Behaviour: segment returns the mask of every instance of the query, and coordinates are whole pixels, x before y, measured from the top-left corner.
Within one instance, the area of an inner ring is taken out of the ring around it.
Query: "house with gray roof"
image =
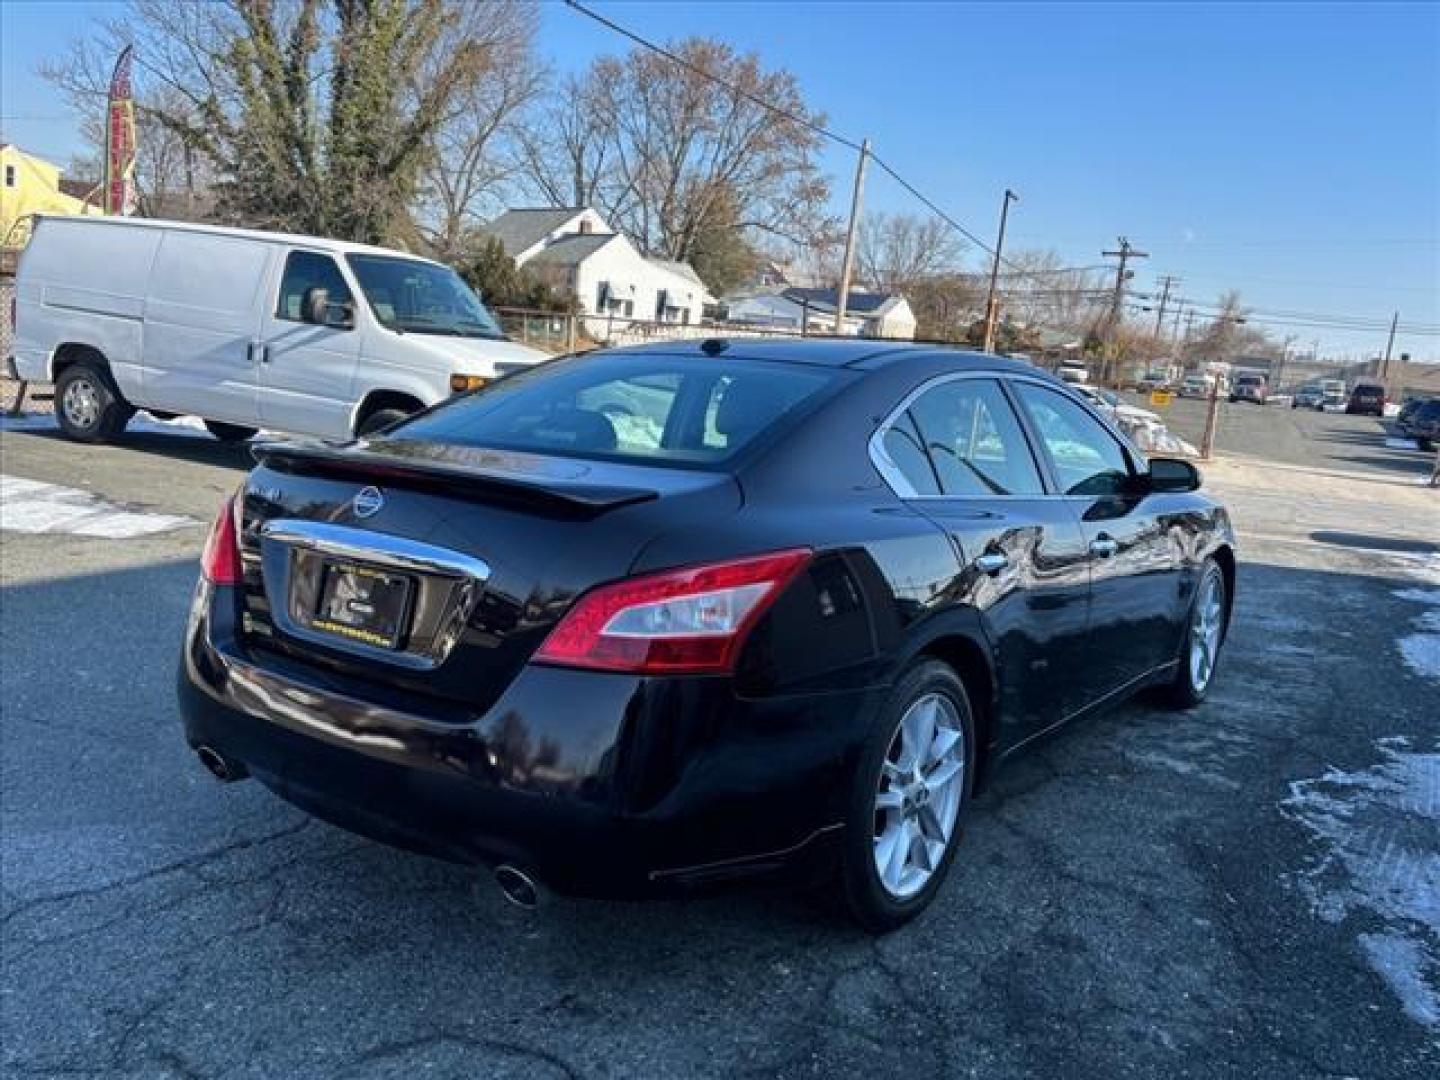
[[[591,330],[600,318],[609,326],[620,320],[687,324],[699,322],[706,304],[714,301],[701,280],[689,264],[644,256],[625,236],[614,231],[594,209],[584,208],[523,208],[509,210],[485,226],[485,231],[498,239],[518,266],[524,266],[554,288],[575,295],[583,313],[592,317]]]

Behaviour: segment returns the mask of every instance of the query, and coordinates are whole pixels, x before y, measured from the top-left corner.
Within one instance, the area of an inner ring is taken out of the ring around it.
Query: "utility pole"
[[[987,354],[993,350],[996,325],[998,314],[998,302],[996,296],[997,283],[1001,260],[1010,202],[1019,200],[1017,195],[1007,187],[1004,193],[997,240],[993,259],[986,304],[985,327],[983,349]]]
[[[1390,362],[1398,324],[1399,313],[1397,309],[1393,315],[1380,376],[1381,381],[1388,387]]]
[[[1148,258],[1148,253],[1137,251],[1125,236],[1117,237],[1120,246],[1118,251],[1102,251],[1102,257],[1119,259],[1108,327],[1108,331],[1110,350],[1104,361],[1101,382],[1106,385],[1110,382],[1111,366],[1116,347],[1125,287],[1129,276],[1133,276],[1133,272],[1127,275],[1127,264],[1131,258]]]
[[[1171,291],[1173,285],[1180,283],[1180,279],[1165,274],[1160,280],[1162,285],[1162,293],[1160,298],[1156,322],[1155,335],[1157,339],[1161,336],[1164,319]]]
[[[867,137],[862,142],[856,171],[840,281],[837,296],[835,323],[835,335],[843,335],[845,314],[847,305],[854,262],[855,248],[860,219],[865,171],[870,153],[870,142]]]

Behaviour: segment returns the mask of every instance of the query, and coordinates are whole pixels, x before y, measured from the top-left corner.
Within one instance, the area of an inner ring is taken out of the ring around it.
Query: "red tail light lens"
[[[813,553],[808,549],[792,549],[764,555],[641,576],[602,586],[582,596],[550,634],[535,657],[537,662],[602,670],[651,674],[721,674],[731,672],[746,635],[782,591],[807,565]]]
[[[240,496],[236,494],[226,501],[221,507],[208,537],[202,554],[201,567],[203,576],[215,586],[239,586],[243,579],[243,574],[238,541],[237,520],[240,508]]]

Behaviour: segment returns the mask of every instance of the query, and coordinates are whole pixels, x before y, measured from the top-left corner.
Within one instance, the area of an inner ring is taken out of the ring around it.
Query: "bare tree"
[[[746,236],[802,241],[834,227],[825,210],[830,189],[815,160],[821,137],[810,127],[823,119],[807,109],[789,72],[762,70],[755,55],[741,55],[721,42],[693,37],[669,46],[681,63],[645,50],[596,61],[582,78],[569,82],[546,105],[537,124],[542,132],[526,141],[525,174],[541,196],[558,205],[593,205],[648,254],[687,260],[720,214],[730,218],[726,226]]]
[[[950,226],[937,217],[877,212],[863,218],[857,249],[859,280],[870,287],[887,292],[904,292],[922,280],[934,278],[956,267],[966,247]]]
[[[1006,322],[1024,326],[1080,333],[1091,330],[1107,311],[1112,294],[1103,270],[1067,268],[1057,252],[1020,250],[1007,255],[998,283],[1002,316]]]
[[[126,18],[110,20],[44,72],[80,106],[103,97],[106,71],[96,58],[114,56],[121,43],[134,43],[145,92],[141,109],[205,158],[214,169],[217,216],[227,220],[379,242],[406,231],[441,129],[459,115],[457,103],[495,70],[487,48],[493,11],[533,12],[525,3],[480,4],[466,0],[210,0],[204,3],[130,0]]]
[[[436,129],[431,142],[432,152],[423,171],[419,219],[420,231],[440,258],[456,259],[476,226],[502,208],[503,194],[523,161],[521,115],[543,89],[544,74],[535,57],[534,40],[537,19],[531,0],[495,0],[485,8],[486,19],[462,28],[471,34],[470,43],[480,49],[482,59],[474,80],[457,95],[448,119]],[[440,50],[439,58],[451,50]]]

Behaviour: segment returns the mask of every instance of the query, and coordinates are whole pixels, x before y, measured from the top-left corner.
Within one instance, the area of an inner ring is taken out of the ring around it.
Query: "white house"
[[[499,239],[509,255],[554,288],[574,294],[593,334],[602,331],[606,324],[631,319],[686,325],[699,322],[706,304],[715,302],[689,264],[644,257],[625,236],[617,233],[591,208],[510,209],[485,227],[487,232]]]
[[[809,332],[834,333],[838,297],[835,289],[788,288],[781,292],[764,292],[734,296],[726,299],[727,320],[761,327],[798,330],[803,320]],[[846,312],[842,333],[857,336],[881,338],[914,339],[917,319],[904,296],[853,290],[847,296]]]

